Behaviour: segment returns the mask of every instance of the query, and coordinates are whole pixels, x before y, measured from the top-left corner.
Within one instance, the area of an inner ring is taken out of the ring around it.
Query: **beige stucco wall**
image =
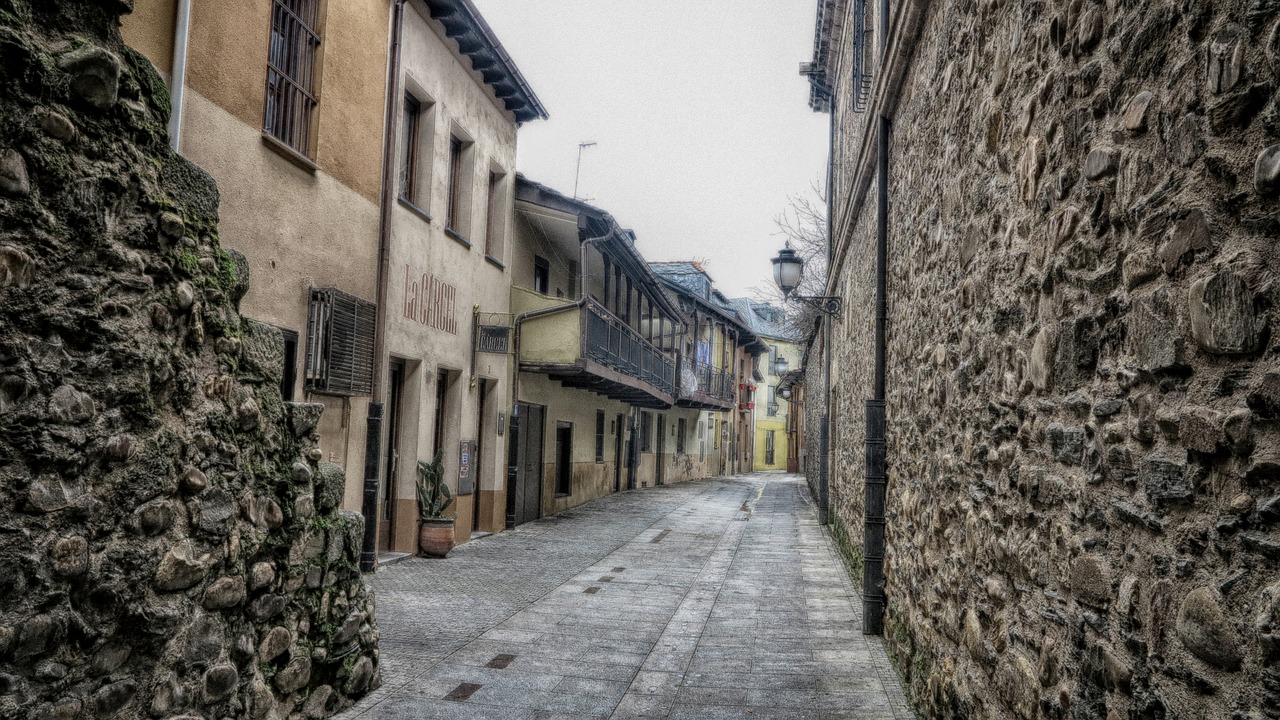
[[[398,201],[393,208],[386,328],[388,353],[410,365],[401,415],[400,462],[393,492],[398,499],[395,550],[412,551],[416,542],[416,460],[430,460],[434,450],[437,374],[446,369],[451,380],[446,400],[443,439],[445,473],[451,488],[458,488],[461,441],[480,441],[476,494],[458,497],[453,508],[457,543],[466,542],[472,529],[473,502],[481,500],[480,530],[497,531],[504,527],[506,474],[506,436],[498,437],[497,413],[510,414],[510,369],[507,355],[477,353],[472,367],[473,312],[506,313],[510,310],[510,273],[505,268],[511,249],[509,239],[492,260],[485,258],[485,230],[489,224],[489,172],[504,174],[499,186],[496,225],[502,238],[510,238],[517,126],[513,115],[497,105],[491,91],[456,53],[456,44],[442,35],[439,27],[410,4],[406,6],[402,51],[403,89],[421,102],[418,157],[420,186],[415,208]],[[470,165],[465,219],[454,228],[463,232],[472,245],[446,234],[444,225],[448,190],[449,141],[452,134],[472,142],[463,159]],[[448,300],[429,317],[413,311],[413,301],[438,304],[425,296],[428,287],[446,288]],[[404,128],[397,127],[397,178],[405,140]],[[489,383],[483,409],[479,405],[479,380]],[[403,123],[403,110],[397,109],[398,123]]]
[[[261,128],[271,0],[248,0],[240,3],[195,3],[192,10],[181,152],[215,177],[221,193],[220,238],[223,244],[243,252],[249,260],[253,283],[241,306],[247,316],[299,333],[297,399],[326,404],[320,427],[322,453],[347,469],[346,508],[360,508],[368,397],[346,398],[302,394],[302,382],[310,288],[331,286],[370,301],[376,301],[376,260],[388,17],[385,0],[356,0],[327,4],[322,29],[314,171],[296,165],[263,143]],[[137,0],[134,13],[123,20],[124,38],[167,74],[171,64],[175,1],[171,0]]]

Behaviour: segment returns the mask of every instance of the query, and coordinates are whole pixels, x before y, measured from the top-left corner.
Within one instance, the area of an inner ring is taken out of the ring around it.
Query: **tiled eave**
[[[446,36],[457,42],[460,53],[470,59],[473,68],[492,89],[496,96],[520,123],[538,119],[548,119],[548,113],[491,29],[470,0],[422,0],[432,18],[443,26]]]

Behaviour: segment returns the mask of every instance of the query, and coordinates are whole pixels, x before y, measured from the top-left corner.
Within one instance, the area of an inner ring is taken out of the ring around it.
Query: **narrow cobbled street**
[[[456,548],[447,560],[408,560],[373,575],[382,639],[384,686],[342,716],[343,720],[422,718],[833,718],[888,719],[912,717],[879,639],[861,635],[858,598],[828,538],[819,526],[802,480],[794,475],[756,474],[623,493]]]

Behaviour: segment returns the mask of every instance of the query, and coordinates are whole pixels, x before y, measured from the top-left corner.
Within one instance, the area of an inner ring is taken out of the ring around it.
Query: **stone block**
[[[1185,324],[1182,314],[1175,306],[1171,291],[1166,287],[1161,287],[1151,294],[1134,300],[1132,309],[1126,323],[1128,331],[1127,348],[1139,367],[1150,372],[1162,372],[1176,370],[1187,366],[1187,359],[1184,336]]]
[[[1180,606],[1176,621],[1177,634],[1183,645],[1195,656],[1216,667],[1226,670],[1240,670],[1242,656],[1239,639],[1222,609],[1215,594],[1210,588],[1201,587],[1193,590],[1186,596]]]
[[[14,149],[2,149],[0,153],[0,193],[11,196],[20,197],[29,196],[31,189],[27,166],[25,158]]]
[[[315,477],[315,498],[316,508],[323,513],[331,512],[341,504],[345,488],[345,472],[343,467],[334,463],[323,461],[318,465],[318,471]]]
[[[1249,392],[1246,397],[1247,406],[1260,418],[1269,419],[1280,417],[1280,373],[1272,372],[1267,372]]]
[[[123,67],[121,62],[115,54],[103,48],[95,46],[86,46],[73,51],[60,58],[59,67],[71,76],[70,89],[73,96],[80,102],[93,109],[101,111],[106,110],[116,103],[118,97],[119,83]]]
[[[1188,255],[1212,249],[1213,245],[1210,236],[1208,224],[1203,212],[1199,210],[1192,210],[1170,230],[1158,252],[1164,271],[1171,274],[1177,270]]]
[[[1158,506],[1190,503],[1193,497],[1193,489],[1187,474],[1187,468],[1185,462],[1169,458],[1152,455],[1146,458],[1141,463],[1139,469],[1139,481],[1153,503]]]
[[[247,371],[260,374],[274,385],[278,385],[283,373],[285,345],[281,330],[273,326],[246,319],[242,338],[241,353]]]
[[[1244,354],[1254,352],[1260,348],[1265,337],[1266,323],[1256,310],[1254,296],[1242,278],[1230,272],[1223,272],[1198,280],[1192,284],[1189,293],[1189,314],[1192,337],[1203,351],[1216,354]]]
[[[317,427],[321,416],[324,410],[324,405],[319,403],[302,403],[286,402],[285,406],[290,427],[296,437],[301,438],[309,436]]]
[[[1255,175],[1254,184],[1255,189],[1259,194],[1269,197],[1273,197],[1280,194],[1280,143],[1268,147],[1259,153],[1255,162],[1254,171]]]
[[[1205,454],[1215,453],[1226,444],[1224,420],[1221,413],[1206,407],[1185,407],[1180,414],[1178,435],[1183,446],[1190,450]]]
[[[212,562],[210,555],[201,552],[192,540],[182,540],[164,555],[155,573],[154,581],[157,588],[162,591],[171,591],[189,588],[203,580]]]
[[[1112,591],[1110,574],[1106,564],[1103,559],[1096,556],[1085,556],[1075,559],[1072,564],[1071,577],[1071,586],[1074,593],[1079,600],[1091,605],[1106,605],[1112,600]]]

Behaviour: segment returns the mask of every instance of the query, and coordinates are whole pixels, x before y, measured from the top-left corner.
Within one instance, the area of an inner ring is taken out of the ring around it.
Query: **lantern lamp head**
[[[784,297],[789,296],[799,285],[802,277],[804,260],[790,247],[789,240],[778,255],[771,260],[774,270],[774,281],[783,293]]]

